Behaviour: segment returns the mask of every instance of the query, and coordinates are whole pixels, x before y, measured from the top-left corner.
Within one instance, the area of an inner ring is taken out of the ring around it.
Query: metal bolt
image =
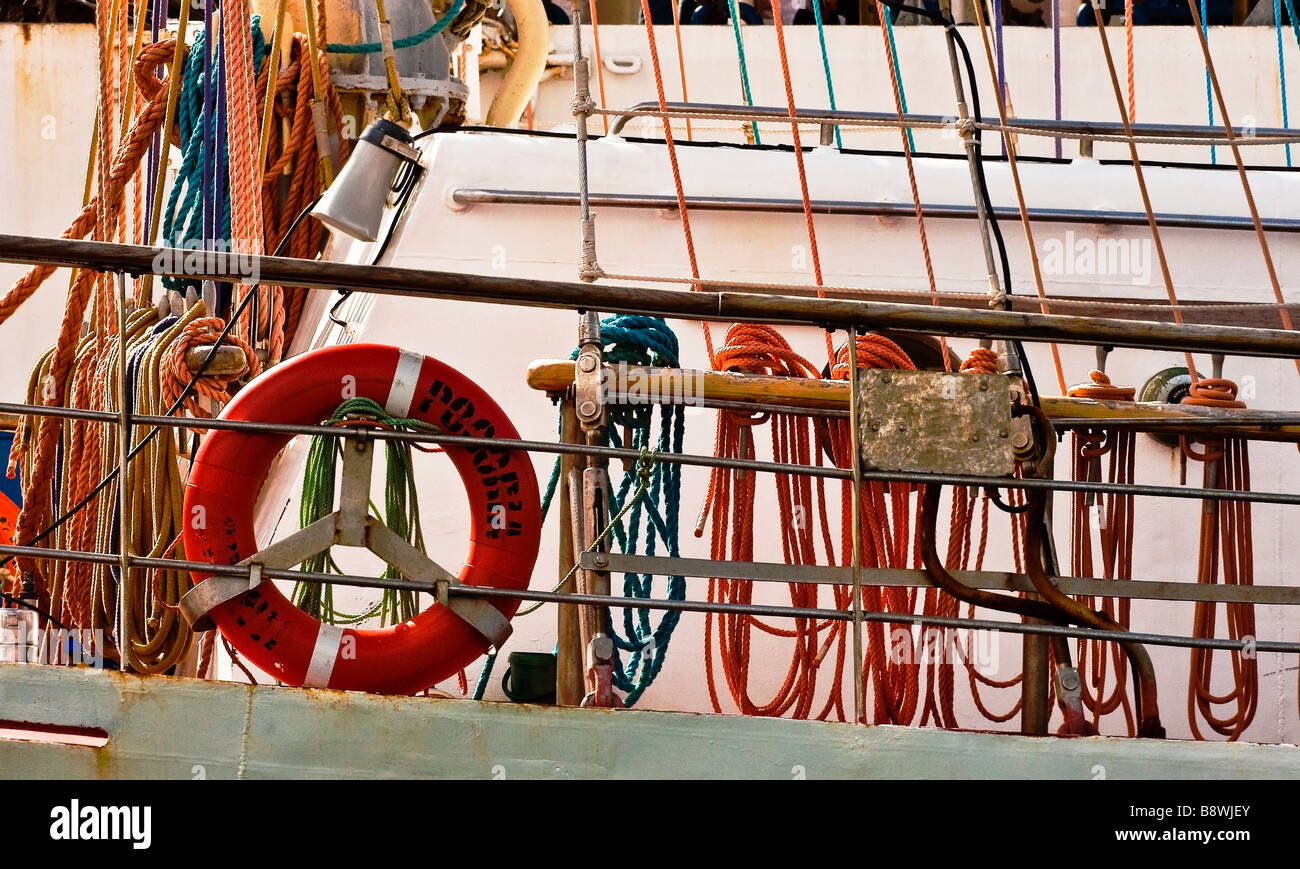
[[[607,553],[596,553],[593,560],[594,565],[598,568],[607,568],[609,565],[609,559]]]
[[[593,356],[584,354],[578,357],[578,365],[581,371],[589,373],[594,371],[597,366],[597,361]]]
[[[999,430],[998,435],[999,438],[1006,439],[1008,436],[1008,431],[1005,429]]]
[[[892,382],[892,375],[887,373],[882,375],[881,379],[882,383],[888,384]]]
[[[595,402],[591,400],[585,400],[579,405],[578,410],[579,415],[583,417],[592,417],[596,415],[597,411],[597,406]]]
[[[978,431],[970,436],[970,442],[978,442],[980,438]]]
[[[989,388],[988,382],[984,380],[981,380],[978,387],[981,392],[987,392]]]
[[[1060,678],[1061,684],[1064,689],[1068,691],[1072,691],[1077,690],[1080,686],[1079,674],[1073,668],[1062,672]]]
[[[605,636],[594,637],[590,642],[589,649],[590,656],[597,662],[606,662],[612,659],[614,648],[612,639]]]

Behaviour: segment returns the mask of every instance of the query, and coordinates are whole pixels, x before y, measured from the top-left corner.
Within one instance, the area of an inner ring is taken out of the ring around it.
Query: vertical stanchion
[[[131,530],[130,525],[128,466],[129,460],[131,415],[126,385],[127,371],[126,314],[127,296],[125,272],[118,272],[117,324],[118,328],[118,361],[117,370],[119,413],[119,451],[118,494],[120,567],[121,575],[118,585],[118,645],[122,669],[127,671],[131,664],[129,572],[131,568],[130,551]]]
[[[559,706],[580,706],[585,693],[584,654],[580,621],[580,605],[559,604],[557,608],[557,666],[556,701]],[[573,493],[569,481],[570,476],[579,466],[579,457],[565,452],[560,459],[560,475],[557,483],[555,516],[559,534],[559,578],[564,581],[576,559],[576,549],[571,519]],[[580,442],[578,421],[571,396],[567,393],[561,402],[560,442],[574,444]],[[576,577],[569,577],[558,590],[567,594],[576,590]]]
[[[858,409],[859,405],[857,351],[857,327],[850,327],[848,349],[850,381],[850,412],[849,416],[850,448],[853,478],[851,488],[851,543],[852,547],[851,560],[853,599],[854,723],[864,722],[865,706],[863,675],[863,649],[861,583],[861,496],[862,474],[860,450]]]

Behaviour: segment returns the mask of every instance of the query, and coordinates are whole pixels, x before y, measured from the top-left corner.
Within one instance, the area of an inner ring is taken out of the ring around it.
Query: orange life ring
[[[250,662],[286,684],[409,695],[449,677],[487,651],[488,641],[451,610],[436,603],[406,623],[383,629],[353,629],[324,624],[294,606],[269,580],[213,609],[210,616],[222,633]],[[469,378],[437,360],[384,345],[331,346],[282,363],[238,393],[220,417],[286,424],[318,424],[347,397],[371,397],[396,417],[421,419],[449,434],[517,439],[517,431],[497,404]],[[458,579],[468,585],[526,589],[539,550],[541,519],[537,480],[527,453],[489,445],[479,449],[448,445],[445,449],[466,487],[471,509],[470,548]],[[215,429],[206,436],[193,463],[186,491],[184,543],[188,559],[236,565],[259,551],[254,531],[254,505],[273,461],[291,437]],[[491,599],[506,620],[519,608],[517,600]],[[207,577],[195,572],[196,583]]]

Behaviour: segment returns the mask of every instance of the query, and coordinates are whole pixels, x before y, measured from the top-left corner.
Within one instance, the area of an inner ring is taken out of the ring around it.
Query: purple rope
[[[152,205],[155,193],[156,182],[162,139],[162,129],[153,134],[147,158],[145,202],[146,206],[139,244],[147,244],[152,227]],[[151,33],[151,41],[157,43],[161,28],[165,22],[160,22],[160,14],[165,15],[163,2],[152,0],[150,7]],[[179,70],[168,73],[179,75]]]
[[[1054,115],[1056,120],[1060,121],[1062,117],[1061,49],[1060,0],[1052,0],[1053,69],[1054,77]],[[1062,157],[1062,140],[1058,136],[1055,140],[1055,155],[1058,159]]]
[[[212,24],[213,0],[205,0],[204,9],[203,80],[203,127],[201,155],[202,159],[202,229],[204,242],[215,237],[213,199],[214,174],[212,162],[216,147],[214,132],[215,87],[213,80],[212,45],[213,31]]]

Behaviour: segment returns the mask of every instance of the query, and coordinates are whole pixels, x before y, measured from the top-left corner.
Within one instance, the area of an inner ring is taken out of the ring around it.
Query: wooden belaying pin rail
[[[767,407],[846,412],[849,406],[849,382],[728,372],[631,366],[613,368],[606,366],[608,384],[622,394],[640,403],[674,403],[707,405],[708,401],[746,402]],[[1135,402],[1102,401],[1080,398],[1041,396],[1041,405],[1050,419],[1079,427],[1094,419],[1097,425],[1122,426],[1143,431],[1175,430],[1181,433],[1239,437],[1259,440],[1300,441],[1300,414]],[[574,382],[574,363],[569,360],[541,360],[530,364],[526,377],[529,386],[539,391],[560,392]]]

